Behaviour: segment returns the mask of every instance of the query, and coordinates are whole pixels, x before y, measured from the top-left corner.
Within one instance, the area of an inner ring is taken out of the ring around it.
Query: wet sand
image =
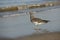
[[[0,39],[1,40],[60,40],[60,32],[50,32],[52,33],[48,33],[38,34],[34,34],[22,37],[18,37],[14,39]]]
[[[59,40],[60,40],[60,32],[57,32],[53,33],[47,33],[39,34],[35,34],[28,36],[23,37],[20,39],[19,38],[15,40]]]

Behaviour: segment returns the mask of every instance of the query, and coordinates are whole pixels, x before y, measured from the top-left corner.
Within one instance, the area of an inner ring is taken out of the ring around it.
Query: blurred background
[[[33,4],[41,3],[46,2],[56,1],[60,1],[60,0],[0,0],[0,7],[9,6],[18,5],[22,5]]]

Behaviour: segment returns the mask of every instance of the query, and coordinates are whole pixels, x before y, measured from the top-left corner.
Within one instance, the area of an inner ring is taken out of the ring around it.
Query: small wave
[[[12,14],[10,15],[5,15],[2,17],[6,17],[15,16],[19,16],[21,14]]]

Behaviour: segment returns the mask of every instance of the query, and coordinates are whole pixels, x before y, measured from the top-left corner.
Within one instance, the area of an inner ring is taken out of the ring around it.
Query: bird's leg
[[[34,28],[35,31],[36,29],[36,32],[40,32],[41,29],[40,29],[38,25],[37,24]]]

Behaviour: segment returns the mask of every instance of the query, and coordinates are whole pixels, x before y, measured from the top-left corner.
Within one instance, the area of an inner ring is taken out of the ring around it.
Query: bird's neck
[[[30,19],[33,19],[35,17],[32,15],[30,15]]]
[[[33,13],[30,12],[29,15],[30,13],[30,19],[33,19],[34,17]]]

